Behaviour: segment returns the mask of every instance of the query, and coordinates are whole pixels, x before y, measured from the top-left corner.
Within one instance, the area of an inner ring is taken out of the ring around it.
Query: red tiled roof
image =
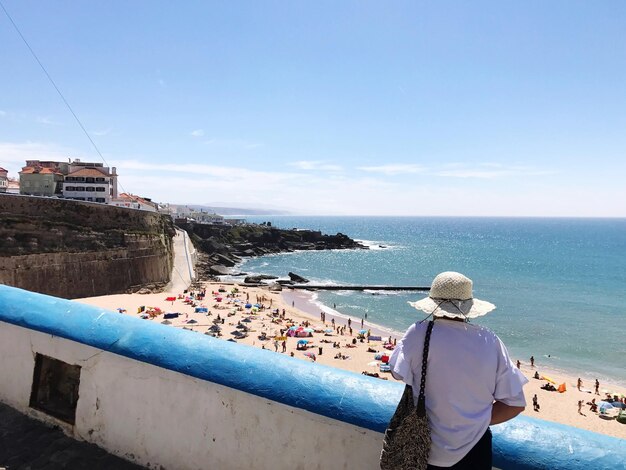
[[[117,199],[118,200],[123,200],[141,203],[147,205],[157,206],[156,205],[156,204],[147,200],[143,198],[132,194],[126,193],[120,193]]]
[[[61,175],[62,177],[62,173],[57,169],[53,168],[31,167],[24,167],[23,166],[22,171],[18,172],[21,174],[54,174]]]
[[[109,177],[109,175],[102,170],[94,168],[83,168],[68,174],[67,176],[74,177]]]

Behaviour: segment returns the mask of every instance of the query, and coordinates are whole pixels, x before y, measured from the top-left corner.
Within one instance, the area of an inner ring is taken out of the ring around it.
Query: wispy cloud
[[[304,171],[341,171],[342,167],[338,165],[332,164],[327,163],[323,161],[316,161],[302,160],[289,163],[288,165]]]
[[[0,142],[0,165],[7,169],[14,176],[25,164],[26,160],[39,160],[62,161],[67,161],[69,155],[77,153],[70,149],[62,147],[56,144],[46,143],[40,143],[27,141],[25,142]]]
[[[92,131],[92,134],[96,136],[104,136],[110,134],[112,130],[111,128],[107,128],[109,129],[105,129],[96,131]]]
[[[358,167],[358,169],[362,171],[382,174],[390,176],[409,173],[412,174],[421,173],[425,172],[425,168],[423,166],[415,164],[387,164],[389,165],[372,166]]]
[[[162,79],[158,79],[158,83],[162,88],[166,87],[166,82]]]
[[[54,120],[46,116],[38,116],[35,121],[41,124],[53,126],[59,126],[63,125],[62,123]]]
[[[0,117],[5,117],[7,114],[7,112],[2,110],[0,110]]]
[[[459,178],[492,179],[507,177],[544,176],[555,174],[555,171],[546,169],[540,169],[528,166],[518,165],[507,166],[499,163],[483,163],[473,166],[458,163],[447,165],[446,169],[433,172],[435,176]]]
[[[235,148],[248,150],[257,148],[264,147],[264,144],[260,142],[249,141],[242,139],[229,139],[215,138],[211,138],[203,141],[204,144],[211,145],[215,147],[226,148]],[[197,137],[204,136],[204,133],[202,130],[203,133],[195,135]]]
[[[205,133],[203,129],[197,129],[190,132],[190,135],[194,137],[201,137],[205,135]]]

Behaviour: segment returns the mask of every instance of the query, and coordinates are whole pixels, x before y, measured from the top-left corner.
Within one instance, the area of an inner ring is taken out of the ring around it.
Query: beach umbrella
[[[305,328],[304,331],[308,333],[313,333],[314,331],[314,329],[312,328]]]
[[[333,333],[334,331],[335,330],[328,328],[330,329],[327,329],[323,330],[326,332],[324,333]]]
[[[164,300],[169,301],[175,301],[176,299],[176,297],[172,296],[168,297]]]
[[[194,324],[198,323],[195,319],[191,319],[186,322],[189,324]]]
[[[626,408],[626,405],[620,402],[611,402],[612,406],[618,409],[622,409]]]
[[[245,318],[240,321],[244,322],[249,322],[253,321],[249,318]]]
[[[245,306],[245,308],[252,308],[252,304],[248,303],[246,303]]]
[[[551,383],[554,384],[556,384],[556,381],[551,378],[547,376],[543,375],[542,378],[542,379],[546,380]]]
[[[165,320],[160,323],[167,325],[173,324],[172,323],[172,322],[168,320]]]
[[[369,331],[365,329],[361,329],[360,331],[359,329],[359,334],[365,334]]]
[[[298,345],[303,344],[308,344],[308,340],[299,340],[297,343]]]

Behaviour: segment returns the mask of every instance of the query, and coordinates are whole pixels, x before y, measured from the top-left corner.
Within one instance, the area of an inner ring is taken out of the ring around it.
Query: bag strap
[[[425,386],[427,367],[427,363],[429,348],[430,339],[432,331],[434,325],[434,321],[429,321],[425,337],[424,344],[422,367],[420,387],[418,398],[417,409],[417,415],[421,417],[426,416],[425,401]]]

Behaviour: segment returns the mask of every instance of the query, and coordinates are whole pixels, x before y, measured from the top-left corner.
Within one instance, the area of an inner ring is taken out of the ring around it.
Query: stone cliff
[[[42,293],[68,298],[74,298],[127,292],[147,286],[158,286],[166,284],[170,279],[172,267],[172,240],[174,228],[170,218],[156,213],[60,199],[4,195],[0,195],[0,283]]]
[[[266,254],[304,250],[352,249],[367,249],[367,247],[341,233],[330,235],[323,234],[319,231],[296,229],[280,229],[267,224],[245,224],[236,226],[186,223],[178,225],[187,231],[195,245],[203,254],[197,267],[200,277],[204,278],[231,273],[231,268],[245,257],[261,256]]]

